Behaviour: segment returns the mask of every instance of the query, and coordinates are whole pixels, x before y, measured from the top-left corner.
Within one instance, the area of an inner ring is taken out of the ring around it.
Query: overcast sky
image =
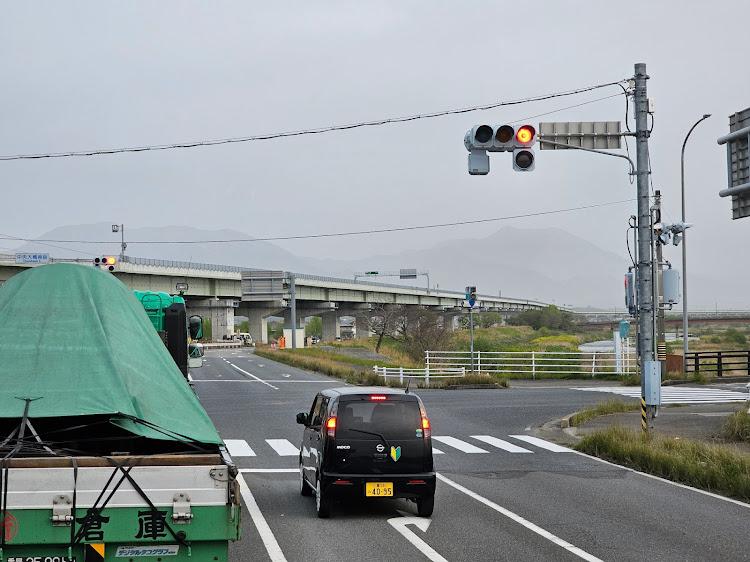
[[[728,115],[750,106],[750,76],[746,68],[746,25],[750,4],[741,1],[515,2],[502,1],[446,2],[179,2],[3,2],[0,36],[1,108],[0,156],[169,144],[302,130],[478,106],[612,82],[633,76],[635,62],[646,63],[655,112],[650,148],[654,188],[662,190],[666,219],[680,219],[680,151],[687,131],[705,112],[714,114],[691,134],[686,153],[687,219],[696,224],[688,239],[690,271],[713,270],[716,275],[741,277],[750,274],[747,246],[750,218],[731,221],[731,201],[717,196],[726,185],[726,151],[715,140],[728,132]],[[188,224],[208,229],[233,228],[261,238],[392,228],[506,217],[623,201],[636,197],[625,160],[571,151],[538,151],[533,173],[514,173],[509,154],[491,154],[491,173],[484,177],[468,176],[463,136],[476,123],[625,120],[624,96],[559,110],[619,93],[611,87],[570,97],[444,117],[320,134],[208,147],[125,154],[0,162],[3,210],[0,235],[35,238],[57,226],[105,221],[133,227]],[[348,258],[429,246],[439,240],[484,237],[508,224],[520,228],[560,227],[624,257],[628,216],[636,213],[635,201],[584,210],[456,227],[278,243],[298,255],[320,258]],[[670,246],[664,256],[679,267],[681,250]],[[0,241],[2,248],[14,248],[15,242]],[[105,229],[101,239],[117,236]]]

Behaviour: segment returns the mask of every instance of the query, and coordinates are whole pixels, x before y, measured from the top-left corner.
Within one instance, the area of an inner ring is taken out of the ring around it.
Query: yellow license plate
[[[370,482],[366,484],[366,496],[371,497],[393,497],[393,482]]]

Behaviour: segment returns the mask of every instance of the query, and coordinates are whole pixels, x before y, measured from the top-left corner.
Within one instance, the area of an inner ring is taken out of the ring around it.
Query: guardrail
[[[722,377],[724,371],[739,371],[750,376],[750,351],[707,351],[705,352],[689,352],[686,357],[687,359],[686,363],[687,371],[696,373],[705,372],[716,372],[718,377]]]
[[[387,378],[398,378],[400,383],[403,383],[405,378],[419,378],[424,380],[425,385],[429,385],[430,378],[451,378],[464,377],[466,373],[466,368],[454,368],[435,370],[431,371],[429,367],[423,369],[405,368],[401,367],[397,368],[391,368],[374,366],[373,371],[384,378],[387,382]]]
[[[472,367],[474,372],[513,375],[530,375],[533,380],[538,375],[574,375],[594,377],[598,374],[613,373],[624,375],[636,371],[636,361],[633,353],[617,354],[613,352],[581,352],[577,351],[563,352],[544,352],[540,351],[522,352],[489,352],[475,351],[472,358],[470,351],[425,351],[427,369],[431,371],[461,368],[471,371]]]

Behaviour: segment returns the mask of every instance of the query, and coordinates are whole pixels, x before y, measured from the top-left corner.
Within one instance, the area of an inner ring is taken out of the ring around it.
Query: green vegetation
[[[575,315],[571,313],[561,311],[555,306],[548,306],[547,308],[539,310],[528,310],[509,319],[507,324],[514,325],[526,325],[530,326],[536,330],[543,328],[547,328],[553,330],[561,330],[570,331],[576,327]]]
[[[745,335],[741,332],[734,328],[728,328],[725,333],[725,340],[727,343],[731,343],[743,346],[747,345],[747,339]]]
[[[306,336],[313,337],[322,337],[322,318],[318,317],[312,317],[305,327],[305,332]]]
[[[731,415],[725,424],[722,434],[722,438],[732,441],[750,443],[750,416],[744,404],[740,410]]]
[[[571,426],[577,426],[589,420],[600,416],[625,412],[636,411],[640,409],[640,404],[630,402],[630,403],[615,399],[611,399],[600,403],[597,406],[589,408],[575,414],[570,418],[569,422]]]
[[[745,501],[750,501],[750,455],[735,449],[710,445],[700,441],[662,438],[649,435],[643,436],[640,432],[621,428],[613,428],[585,436],[576,446],[577,450],[644,472],[702,489],[724,494]]]

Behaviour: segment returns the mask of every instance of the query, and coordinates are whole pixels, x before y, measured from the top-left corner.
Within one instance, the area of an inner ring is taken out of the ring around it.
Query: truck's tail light
[[[336,417],[331,417],[326,421],[327,435],[329,437],[334,438],[335,436],[336,427],[337,419]]]

